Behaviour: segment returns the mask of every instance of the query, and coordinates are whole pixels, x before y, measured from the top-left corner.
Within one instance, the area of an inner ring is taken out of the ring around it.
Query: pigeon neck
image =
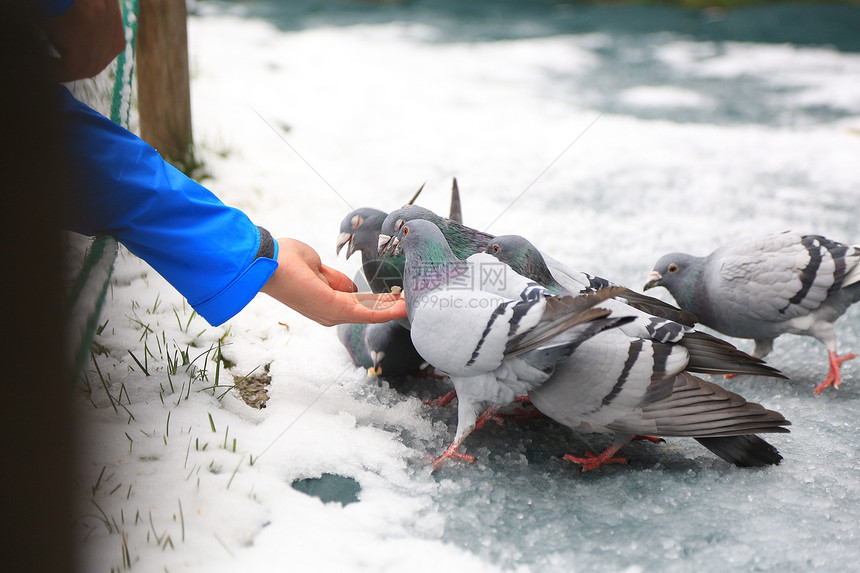
[[[406,266],[404,272],[404,289],[406,293],[407,299],[420,295],[448,284],[467,271],[467,264],[463,261],[457,259],[445,243],[431,244],[426,245],[424,249],[418,250],[407,254]]]
[[[688,267],[683,281],[679,286],[679,291],[675,296],[681,307],[695,314],[701,324],[711,325],[713,321],[706,281],[704,279],[705,259],[693,261]]]
[[[448,221],[444,233],[447,240],[453,253],[457,258],[464,259],[476,253],[484,252],[489,241],[493,239],[493,235],[488,234],[452,221]]]
[[[524,273],[520,273],[538,283],[554,294],[566,294],[568,291],[557,282],[550,272],[543,258],[539,255],[534,256],[527,254],[524,260]]]
[[[362,270],[371,288],[374,293],[390,292],[392,286],[402,286],[403,280],[403,270],[404,260],[403,256],[391,256],[387,255],[381,258],[370,253],[368,257],[362,251]]]

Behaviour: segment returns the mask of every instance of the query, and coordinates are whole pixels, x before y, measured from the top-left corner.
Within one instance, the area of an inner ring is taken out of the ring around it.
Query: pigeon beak
[[[378,240],[378,254],[381,256],[387,253],[392,254],[396,254],[393,252],[399,240],[394,237],[384,234],[380,234]]]
[[[368,377],[375,378],[381,375],[382,371],[380,364],[384,356],[384,352],[371,351],[370,353],[373,364],[368,370]]]
[[[337,248],[336,253],[339,254],[344,245],[348,245],[346,253],[347,260],[354,252],[354,248],[353,241],[354,235],[349,233],[342,232],[338,235],[337,242]]]
[[[385,351],[371,351],[370,353],[373,364],[378,374],[381,372],[381,367],[380,365],[385,356]]]
[[[656,286],[661,286],[660,282],[663,278],[661,274],[656,271],[651,271],[648,276],[648,282],[644,285],[643,290],[647,290]]]

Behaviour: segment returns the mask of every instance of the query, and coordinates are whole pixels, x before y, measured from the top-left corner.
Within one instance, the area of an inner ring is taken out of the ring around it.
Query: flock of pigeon
[[[803,236],[789,232],[735,241],[702,258],[674,252],[659,259],[644,288],[664,286],[681,308],[563,265],[518,235],[494,236],[463,225],[456,179],[448,219],[411,203],[391,213],[365,207],[349,213],[342,222],[336,251],[361,252],[363,281],[359,286],[377,293],[402,291],[408,310],[407,319],[377,325],[340,325],[337,333],[356,365],[367,369],[370,376],[396,377],[432,374],[449,378],[455,390],[438,404],[445,404],[456,394],[458,409],[457,431],[451,444],[433,466],[449,459],[473,460],[459,450],[466,436],[489,421],[501,422],[501,408],[517,403],[534,407],[524,415],[542,415],[580,432],[610,434],[613,443],[600,455],[564,456],[587,470],[627,461],[615,454],[632,439],[659,441],[660,437],[691,437],[721,458],[738,466],[778,465],[783,456],[757,434],[789,432],[784,416],[701,378],[697,374],[787,377],[761,360],[782,332],[813,336],[828,347],[830,373],[815,392],[840,385],[840,364],[855,355],[837,355],[833,322],[860,298],[860,246],[847,246],[819,236]],[[730,336],[755,339],[755,351],[750,356],[725,341],[693,328],[697,322]]]

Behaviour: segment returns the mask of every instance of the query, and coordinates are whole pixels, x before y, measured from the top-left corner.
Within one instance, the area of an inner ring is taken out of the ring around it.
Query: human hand
[[[356,293],[356,286],[346,275],[321,263],[319,255],[305,243],[287,238],[280,238],[278,242],[278,268],[261,290],[272,297],[318,323],[328,326],[344,323],[369,323],[384,322],[406,317],[405,301],[400,297],[388,294]]]
[[[65,13],[45,20],[43,24],[44,30],[53,45],[60,54],[57,80],[65,82],[96,76],[125,48],[125,39],[120,8],[118,0],[75,0]]]

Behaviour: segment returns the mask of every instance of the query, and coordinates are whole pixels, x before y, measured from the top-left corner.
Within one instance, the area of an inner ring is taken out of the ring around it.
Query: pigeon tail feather
[[[762,467],[779,464],[783,458],[775,447],[756,435],[747,434],[738,436],[705,438],[696,438],[698,442],[719,457],[739,467]]]
[[[700,331],[692,331],[685,334],[679,343],[689,351],[690,359],[686,369],[692,372],[721,375],[726,374],[739,374],[768,376],[789,379],[778,370],[765,364],[763,360],[752,356],[738,349],[730,343]]]

